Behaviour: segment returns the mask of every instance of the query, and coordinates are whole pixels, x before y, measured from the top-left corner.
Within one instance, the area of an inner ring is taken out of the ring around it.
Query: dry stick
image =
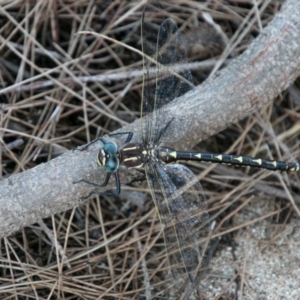
[[[300,4],[298,0],[287,0],[282,9],[246,51],[216,75],[213,76],[194,90],[177,99],[169,105],[169,114],[174,117],[175,132],[181,130],[182,124],[175,120],[184,112],[187,118],[194,117],[194,121],[186,135],[182,140],[172,146],[179,148],[183,146],[189,148],[201,140],[214,134],[247,116],[257,109],[271,101],[290,85],[300,74],[300,47],[298,42],[300,38]],[[95,156],[101,146],[100,142],[93,145],[86,151],[70,151],[59,157],[25,172],[14,175],[0,183],[0,236],[6,236],[22,227],[36,222],[42,218],[70,209],[79,204],[79,198],[89,194],[93,187],[86,184],[73,184],[72,182],[84,178],[93,182],[101,183],[105,177],[105,170],[97,166]],[[140,137],[139,130],[139,120],[127,126],[118,131],[132,131],[134,135],[133,141],[138,141]],[[123,184],[129,181],[129,170],[120,173]],[[103,192],[114,187],[113,179],[110,184],[101,190]]]
[[[108,82],[124,80],[129,80],[133,78],[140,78],[141,82],[144,71],[142,70],[138,70],[118,71],[112,70],[114,71],[107,72],[103,74],[85,76],[81,76],[64,78],[57,78],[56,80],[62,84],[78,84],[78,82],[85,83],[104,82],[104,83]],[[39,81],[35,81],[35,77],[41,77],[41,75],[37,75],[28,79],[27,82],[31,80],[32,82],[28,84],[22,85],[19,83],[4,88],[0,91],[0,95],[15,92],[20,92],[31,91],[36,89],[45,88],[49,88],[56,85],[54,81],[46,79]],[[207,59],[209,60],[198,62],[190,62],[184,65],[191,71],[196,70],[203,70],[212,69],[216,65],[217,61],[216,59]],[[225,63],[229,62],[231,59],[227,59]],[[52,69],[54,74],[55,69]],[[85,56],[81,58],[84,60]],[[69,61],[68,63],[65,65],[69,65]],[[88,33],[93,33],[92,31]],[[1,63],[1,56],[0,61]]]
[[[148,300],[152,299],[151,294],[151,287],[149,278],[149,274],[147,268],[147,264],[145,258],[145,253],[144,253],[142,245],[139,238],[139,234],[136,228],[133,232],[134,233],[134,237],[137,241],[138,250],[140,255],[140,257],[142,257],[141,265],[143,273],[145,289],[145,294],[146,300]]]

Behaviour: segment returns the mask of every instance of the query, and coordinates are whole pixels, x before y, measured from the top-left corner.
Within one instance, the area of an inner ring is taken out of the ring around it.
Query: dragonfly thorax
[[[177,155],[176,151],[170,148],[162,147],[144,143],[127,143],[120,151],[120,163],[124,165],[128,168],[142,168],[143,166],[151,161],[158,161],[163,162],[168,164],[177,161]]]
[[[147,144],[139,143],[127,143],[120,151],[120,158],[121,164],[125,165],[128,168],[141,168],[151,160],[157,158],[158,152],[157,154],[157,150],[158,149],[153,146]]]

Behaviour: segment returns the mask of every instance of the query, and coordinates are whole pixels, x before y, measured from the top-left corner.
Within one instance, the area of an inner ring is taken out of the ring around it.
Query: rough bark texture
[[[176,115],[180,115],[184,109],[187,118],[193,117],[194,121],[184,139],[172,146],[179,147],[183,145],[187,148],[212,135],[243,118],[272,100],[292,83],[300,73],[300,3],[296,0],[289,0],[283,6],[281,11],[242,55],[232,61],[230,65],[191,92],[173,102],[169,107],[170,113],[174,115],[175,121],[171,124],[179,131],[182,127],[176,120]],[[0,182],[0,236],[6,236],[22,227],[35,222],[40,219],[71,208],[79,204],[78,199],[88,194],[93,188],[85,184],[72,184],[72,182],[82,178],[99,183],[105,179],[105,171],[97,166],[95,156],[101,144],[100,142],[90,147],[88,151],[70,151],[59,157],[25,172],[13,176]],[[133,140],[139,140],[139,120],[130,125],[123,128],[119,131],[131,131],[135,134]],[[129,182],[128,177],[124,178],[126,174],[122,172],[123,183]],[[106,187],[104,191],[115,187],[112,179],[111,184]]]

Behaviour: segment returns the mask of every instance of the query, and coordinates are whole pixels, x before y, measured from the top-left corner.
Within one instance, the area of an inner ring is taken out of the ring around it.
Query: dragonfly
[[[197,288],[201,279],[208,272],[211,253],[209,238],[211,234],[211,230],[205,195],[197,176],[187,167],[177,161],[191,161],[217,163],[224,163],[239,166],[244,166],[283,171],[299,171],[299,162],[284,162],[237,155],[195,152],[177,151],[162,144],[178,141],[186,132],[193,117],[182,119],[182,131],[174,133],[172,124],[174,120],[166,106],[173,100],[194,89],[192,75],[187,66],[187,56],[183,40],[179,30],[174,20],[164,16],[159,6],[153,1],[148,1],[143,12],[141,26],[143,61],[144,70],[141,111],[141,126],[142,142],[132,142],[133,132],[116,133],[128,135],[125,143],[120,149],[116,144],[101,137],[79,150],[85,151],[90,145],[100,141],[102,145],[97,155],[97,164],[106,170],[106,177],[103,183],[95,183],[82,179],[74,183],[86,183],[96,187],[105,187],[113,175],[116,185],[115,194],[120,194],[121,186],[118,170],[121,165],[127,168],[144,169],[149,188],[163,228],[163,234],[171,272],[174,278],[180,277],[190,283],[192,289]],[[85,199],[95,194],[103,194],[93,190]]]

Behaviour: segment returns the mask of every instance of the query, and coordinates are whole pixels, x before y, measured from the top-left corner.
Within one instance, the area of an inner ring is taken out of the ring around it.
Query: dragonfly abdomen
[[[247,166],[261,168],[276,171],[299,171],[300,168],[299,163],[295,162],[287,163],[289,162],[276,161],[256,158],[245,156],[234,155],[224,154],[202,153],[196,152],[182,152],[176,151],[176,160],[186,160],[197,161],[201,162],[202,161],[214,163],[227,164],[239,166]]]
[[[164,147],[159,147],[155,149],[155,152],[156,158],[168,164],[173,163],[174,163],[178,160],[177,157],[177,151],[173,149]]]

